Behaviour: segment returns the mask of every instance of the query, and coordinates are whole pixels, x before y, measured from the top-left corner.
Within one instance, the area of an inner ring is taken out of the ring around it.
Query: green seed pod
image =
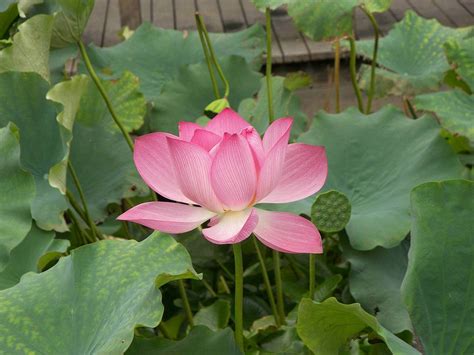
[[[204,110],[205,115],[210,118],[214,117],[224,109],[230,107],[228,100],[225,98],[221,98],[223,99],[218,99],[211,102]]]
[[[349,199],[341,192],[334,190],[329,191],[318,195],[312,206],[311,213],[311,218],[313,222],[321,232],[328,233],[334,233],[343,230],[349,221],[351,214],[351,207]]]

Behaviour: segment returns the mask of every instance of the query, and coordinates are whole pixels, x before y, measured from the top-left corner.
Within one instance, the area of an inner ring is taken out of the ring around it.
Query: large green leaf
[[[463,40],[455,41],[448,41],[445,45],[446,54],[450,62],[455,65],[455,70],[470,87],[474,91],[474,37],[470,37]]]
[[[185,65],[197,63],[205,60],[197,32],[183,32],[158,28],[148,23],[143,23],[129,39],[113,47],[107,48],[90,47],[89,52],[96,66],[118,75],[127,69],[139,77],[141,90],[149,101],[155,101],[160,94],[161,89],[165,83],[178,76],[180,68]],[[243,31],[227,34],[211,34],[210,37],[217,56],[219,58],[230,55],[238,55],[243,57],[256,69],[260,68],[264,44],[264,33],[260,26],[255,25]]]
[[[445,73],[450,67],[444,52],[444,45],[448,40],[459,39],[463,37],[468,33],[468,29],[455,29],[443,26],[436,20],[427,20],[418,16],[412,11],[407,11],[403,20],[395,25],[388,35],[380,40],[377,64],[382,67],[377,70],[376,92],[378,96],[393,95],[412,95],[438,89],[443,79]],[[357,41],[357,52],[367,58],[372,58],[374,41],[370,40]],[[361,87],[368,89],[370,72],[368,66],[363,66],[361,70]]]
[[[386,249],[379,247],[372,250],[363,252],[352,249],[348,243],[344,240],[343,247],[343,254],[351,264],[351,268],[349,277],[350,287],[350,291],[355,300],[360,303],[365,310],[376,317],[380,324],[389,330],[394,333],[399,333],[405,330],[412,330],[411,322],[407,311],[402,301],[400,290],[400,286],[406,271],[408,261],[407,256],[409,246],[409,242],[403,242],[398,246],[390,249]]]
[[[292,130],[293,135],[298,135],[306,128],[307,122],[307,118],[300,108],[300,102],[295,93],[285,88],[285,78],[277,76],[272,76],[272,99],[275,118],[287,117],[291,116],[295,119]],[[240,103],[238,110],[240,115],[247,119],[262,135],[269,124],[267,92],[267,87],[265,78],[261,78],[261,86],[256,99],[252,98],[247,98]]]
[[[159,287],[172,280],[188,277],[196,277],[189,256],[184,248],[167,235],[154,233],[143,242],[114,240],[102,241],[73,250],[70,256],[61,259],[54,267],[40,274],[26,274],[16,286],[0,292],[0,348],[9,354],[39,353],[48,354],[122,354],[132,341],[134,327],[138,325],[153,327],[160,322],[163,312]]]
[[[427,354],[472,354],[474,350],[474,261],[473,219],[474,213],[474,181],[456,180],[454,181],[432,182],[416,187],[411,194],[413,221],[411,233],[412,240],[409,256],[408,269],[402,287],[402,293],[416,332]]]
[[[204,109],[215,97],[214,96],[206,64],[203,62],[182,67],[176,79],[171,81],[164,85],[162,92],[156,102],[156,106],[151,118],[150,126],[152,130],[177,133],[178,122],[187,120],[192,121],[203,115]],[[251,96],[258,91],[260,82],[260,74],[252,70],[243,58],[235,56],[231,56],[220,60],[221,67],[230,85],[230,94],[229,101],[232,107],[237,107],[242,100]]]
[[[29,72],[35,72],[41,75],[44,79],[49,80],[49,52],[54,16],[44,15],[38,15],[22,23],[18,28],[18,32],[13,37],[13,41],[12,45],[0,51],[0,72],[10,71]]]
[[[128,355],[144,355],[161,354],[174,355],[195,354],[218,355],[238,355],[242,354],[234,341],[234,335],[231,329],[227,328],[223,330],[213,331],[204,326],[196,326],[191,329],[189,333],[184,339],[177,341],[173,341],[158,337],[149,339],[136,337],[126,353]]]
[[[230,317],[230,312],[231,310],[229,301],[221,299],[219,299],[210,306],[201,308],[194,316],[194,323],[197,325],[203,325],[215,331],[222,328],[226,327],[229,321]]]
[[[89,83],[86,93],[82,98],[73,131],[73,139],[71,145],[70,159],[77,174],[91,214],[94,220],[101,221],[107,216],[107,204],[116,203],[125,197],[131,197],[148,190],[139,177],[133,163],[132,154],[121,133],[117,128],[99,92],[91,80]],[[112,103],[118,114],[128,128],[135,127],[140,124],[145,107],[145,103],[142,96],[132,89],[134,80],[128,73],[118,81],[103,83],[108,88]],[[70,191],[79,199],[76,188],[73,183],[72,179],[67,179],[67,185]]]
[[[334,298],[330,298],[321,303],[315,302],[309,299],[303,299],[300,303],[298,310],[297,332],[306,346],[319,355],[329,355],[338,354],[346,345],[350,339],[355,337],[368,327],[375,332],[387,345],[394,355],[405,355],[420,354],[415,349],[385,329],[378,323],[376,318],[365,312],[359,304],[352,304],[348,305],[340,303]]]
[[[59,86],[53,89],[52,99],[57,100],[58,104],[47,99],[49,84],[36,73],[5,72],[0,74],[0,124],[3,125],[10,121],[14,122],[20,130],[21,162],[23,168],[34,175],[36,186],[36,195],[31,207],[32,215],[39,227],[48,230],[54,229],[62,232],[67,229],[62,216],[64,211],[67,207],[64,197],[59,190],[50,184],[49,177],[54,177],[52,183],[58,187],[58,179],[65,174],[65,160],[67,156],[70,137],[66,127],[72,123],[78,100],[84,88],[84,79],[79,78],[67,83],[58,84]]]
[[[443,128],[456,135],[464,136],[470,141],[470,145],[474,148],[474,95],[469,95],[460,90],[455,90],[443,92],[433,93],[417,96],[414,101],[417,109],[435,112]]]
[[[329,114],[321,112],[316,116],[310,129],[300,137],[299,142],[326,146],[329,169],[325,190],[335,189],[346,194],[352,204],[352,216],[346,228],[352,246],[359,250],[368,250],[378,246],[388,248],[396,246],[407,235],[410,228],[409,201],[409,193],[413,187],[423,182],[460,177],[462,166],[448,144],[439,136],[440,128],[430,115],[414,120],[408,119],[396,108],[389,106],[367,117],[353,107],[340,114]],[[279,206],[280,209],[290,209],[295,212],[309,215],[313,199],[311,197],[299,203]]]
[[[6,267],[10,258],[10,254],[13,249],[20,244],[27,234],[31,226],[31,219],[30,206],[35,194],[34,178],[20,167],[20,146],[17,128],[14,125],[10,124],[0,130],[0,214],[2,217],[0,219],[0,271]]]
[[[33,222],[31,229],[25,238],[11,253],[11,259],[5,269],[0,274],[0,290],[11,287],[18,283],[23,275],[28,272],[38,272],[38,260],[46,253],[52,251],[61,252],[65,252],[69,244],[68,240],[63,240],[55,239],[55,233],[50,231],[49,232],[41,230]]]

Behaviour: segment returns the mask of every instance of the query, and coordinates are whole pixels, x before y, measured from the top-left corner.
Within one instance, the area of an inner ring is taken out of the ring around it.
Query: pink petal
[[[251,125],[230,108],[226,108],[217,115],[207,124],[206,129],[218,135],[222,136],[226,133],[239,133],[242,129],[247,127]]]
[[[226,209],[239,210],[246,208],[254,197],[257,181],[256,169],[251,150],[245,138],[237,134],[225,134],[213,160],[211,170],[211,178],[212,186],[217,196]]]
[[[252,153],[256,166],[257,172],[259,172],[264,160],[265,156],[263,145],[262,141],[259,134],[254,127],[247,127],[241,131],[241,135],[246,139],[251,149]]]
[[[223,138],[209,131],[202,129],[197,129],[195,130],[194,135],[191,140],[192,143],[199,145],[208,151],[209,151]]]
[[[222,210],[222,205],[216,196],[212,188],[210,178],[210,173],[212,161],[208,152],[200,146],[180,140],[171,138],[167,138],[168,144],[171,154],[172,160],[174,164],[175,176],[184,195],[209,210],[218,212]]]
[[[254,234],[262,243],[275,250],[287,253],[310,253],[315,254],[322,253],[322,241],[319,233],[314,224],[302,217],[290,213],[282,212],[273,212],[257,209],[258,221],[257,227],[254,230]]]
[[[283,168],[283,172],[277,185],[266,197],[259,201],[263,203],[285,203],[300,200],[310,196],[320,190],[323,186],[327,177],[328,167],[325,149],[324,147],[308,145],[306,144],[297,143],[288,145],[285,161]]]
[[[164,133],[152,133],[138,137],[135,141],[134,161],[138,171],[146,184],[159,194],[171,200],[188,203],[193,203],[193,201],[186,197],[181,190],[175,176],[172,160],[166,139],[166,137],[176,137],[170,134]]]
[[[277,142],[273,142],[269,151],[266,151],[266,156],[263,165],[259,174],[256,197],[256,201],[259,201],[269,194],[277,185],[283,173],[283,170],[291,127],[292,119],[281,119],[276,121],[275,121],[269,129],[278,122],[277,126],[278,128],[272,130],[271,135],[278,138]],[[279,134],[275,136],[274,131],[281,128],[285,128],[285,131],[279,130]],[[264,146],[265,144],[265,140],[266,134],[264,138]],[[267,140],[267,144],[269,144],[269,140]]]
[[[211,242],[217,244],[232,244],[241,242],[250,236],[258,222],[258,218],[254,209],[250,208],[242,211],[230,211],[223,214],[219,219],[217,223],[213,219],[213,226],[209,228],[203,229],[203,236]]]
[[[284,135],[289,134],[293,122],[293,118],[280,118],[272,123],[267,129],[264,135],[263,140],[263,144],[265,152],[268,153],[273,147],[280,139]]]
[[[190,142],[194,134],[197,129],[202,129],[202,127],[197,124],[193,122],[190,122],[182,121],[178,123],[179,138],[182,140]]]
[[[167,233],[171,233],[176,234],[191,231],[216,214],[203,208],[175,203],[167,202],[147,202],[134,207],[119,216],[117,219],[129,221],[143,225],[147,227]]]

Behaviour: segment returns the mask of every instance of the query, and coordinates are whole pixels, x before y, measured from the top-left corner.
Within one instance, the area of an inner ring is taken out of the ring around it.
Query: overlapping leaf
[[[412,355],[420,353],[406,343],[389,332],[378,323],[376,318],[364,311],[359,304],[352,304],[348,305],[340,303],[334,298],[330,298],[322,303],[315,302],[309,299],[303,299],[299,305],[298,312],[297,330],[299,335],[303,341],[313,352],[323,355],[329,355],[338,354],[346,345],[348,340],[358,335],[367,328],[371,329],[384,341],[393,354],[402,355]]]
[[[184,248],[167,235],[152,234],[144,242],[112,240],[99,242],[76,249],[68,257],[62,258],[52,269],[40,274],[26,274],[16,286],[0,292],[0,348],[10,354],[23,354],[28,351],[49,354],[123,353],[132,341],[134,327],[139,324],[145,326],[154,327],[160,322],[163,312],[159,287],[172,280],[189,277],[196,277],[189,256]]]
[[[229,301],[221,299],[219,299],[210,306],[201,308],[194,316],[194,323],[197,325],[201,325],[205,326],[214,331],[225,328],[229,322],[231,310]]]
[[[27,234],[31,226],[31,217],[30,206],[35,194],[34,180],[31,174],[23,170],[20,165],[20,152],[19,133],[17,128],[14,125],[10,124],[5,127],[0,129],[0,230],[0,272],[8,265],[11,251],[20,244]]]
[[[416,331],[427,354],[468,354],[474,352],[474,343],[472,335],[474,331],[474,251],[473,236],[474,224],[472,216],[474,215],[474,182],[463,180],[431,182],[415,188],[411,195],[413,222],[411,232],[412,241],[409,256],[408,269],[402,287],[402,294]]]
[[[388,248],[396,246],[408,233],[410,226],[409,203],[409,194],[412,188],[422,182],[460,177],[462,167],[455,154],[444,140],[439,136],[440,128],[433,117],[427,116],[414,120],[407,119],[398,109],[388,106],[373,114],[366,116],[352,108],[335,115],[321,112],[316,116],[310,129],[299,138],[300,142],[325,146],[328,158],[329,174],[324,190],[334,189],[345,193],[352,204],[352,216],[346,228],[352,246],[359,250],[368,250],[378,246]],[[309,198],[300,202],[281,206],[277,208],[309,215],[313,198]]]
[[[444,52],[444,44],[450,40],[463,38],[468,33],[468,29],[455,29],[443,26],[436,20],[427,20],[418,16],[413,11],[407,11],[403,20],[395,25],[388,35],[380,40],[377,64],[381,66],[376,73],[376,94],[382,97],[388,95],[413,95],[438,89],[443,79],[445,73],[450,67]],[[357,52],[367,58],[371,59],[374,45],[372,40],[357,41]],[[360,83],[362,87],[367,89],[369,84],[370,68],[365,64],[359,74],[361,78]]]
[[[450,63],[454,64],[456,73],[466,82],[471,89],[474,89],[474,37],[470,37],[465,39],[456,41],[454,40],[448,41],[445,45],[446,54]]]

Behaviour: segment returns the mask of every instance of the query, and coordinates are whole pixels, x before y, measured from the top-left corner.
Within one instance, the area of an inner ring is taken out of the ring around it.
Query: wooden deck
[[[86,41],[102,46],[110,46],[120,41],[118,33],[123,26],[133,29],[140,25],[143,21],[148,21],[159,27],[182,30],[195,30],[194,13],[198,10],[203,16],[209,31],[214,32],[229,32],[241,30],[256,23],[264,24],[264,15],[255,9],[250,0],[96,0],[96,4],[84,35]],[[383,33],[387,32],[394,24],[402,18],[405,11],[411,9],[425,18],[435,18],[446,26],[460,27],[474,24],[474,0],[394,0],[390,11],[382,14],[375,14]],[[290,63],[329,59],[333,54],[330,43],[311,41],[298,31],[284,9],[274,11],[272,20],[273,38],[273,63]],[[364,14],[360,11],[355,12],[355,26],[357,38],[369,38],[373,35],[370,23]]]

